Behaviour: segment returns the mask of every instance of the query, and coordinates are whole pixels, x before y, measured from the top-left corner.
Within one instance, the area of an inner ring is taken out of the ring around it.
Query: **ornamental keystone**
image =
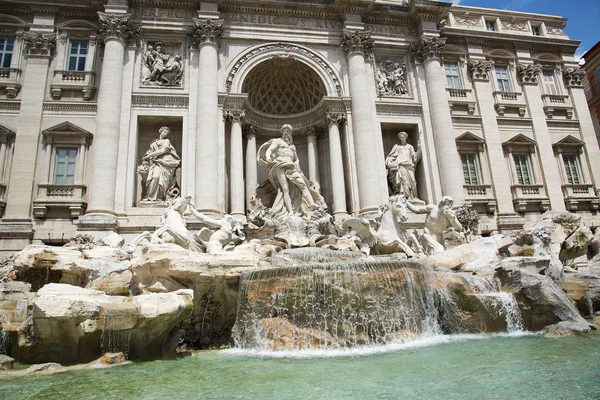
[[[471,75],[474,80],[482,80],[487,81],[490,79],[492,67],[494,66],[494,62],[485,60],[470,60],[468,64]]]
[[[130,43],[138,37],[141,31],[140,26],[135,26],[129,22],[130,14],[117,15],[110,13],[97,12],[101,24],[100,33],[105,36],[105,40],[109,38],[113,38],[121,40],[126,43]]]
[[[209,20],[211,19],[202,20],[197,18],[193,18],[194,27],[188,31],[188,35],[194,43],[198,46],[204,43],[210,43],[218,46],[218,42],[222,34],[223,28],[223,20]]]
[[[443,49],[446,43],[446,38],[437,38],[421,38],[418,43],[413,43],[410,45],[410,49],[413,53],[415,57],[419,62],[423,62],[429,59],[440,58]]]
[[[529,65],[524,65],[522,64],[518,66],[517,71],[518,76],[520,84],[538,84],[539,80],[539,76],[542,70],[542,66],[533,64]]]
[[[576,87],[583,87],[584,81],[586,75],[584,70],[580,68],[566,68],[563,73],[565,80],[565,84],[567,88]]]
[[[342,42],[341,46],[346,52],[349,55],[353,53],[362,53],[366,56],[370,54],[374,44],[374,41],[371,37],[371,31],[350,31],[344,30]]]

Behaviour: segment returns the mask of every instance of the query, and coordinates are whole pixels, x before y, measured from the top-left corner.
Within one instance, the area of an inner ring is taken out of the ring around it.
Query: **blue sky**
[[[582,41],[576,54],[580,56],[586,51],[590,49],[596,42],[600,41],[600,0],[505,0],[501,1],[495,0],[447,0],[459,5],[512,10],[545,14],[554,15],[568,18],[566,29],[567,35],[572,39]]]

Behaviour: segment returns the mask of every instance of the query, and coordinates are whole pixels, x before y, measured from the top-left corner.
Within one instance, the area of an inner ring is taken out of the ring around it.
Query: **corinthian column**
[[[102,78],[99,85],[97,106],[96,131],[92,148],[92,167],[90,183],[88,212],[78,220],[78,228],[82,230],[111,230],[117,228],[117,221],[114,210],[117,173],[118,147],[120,128],[123,79],[123,70],[125,47],[127,42],[135,38],[139,33],[139,28],[131,26],[129,22],[130,14],[117,14],[98,12],[99,19],[101,24],[101,33],[105,36],[104,43],[104,56],[102,66]]]
[[[257,158],[256,135],[256,127],[251,126],[245,135],[246,139],[246,157],[245,161],[246,183],[246,209],[250,209],[250,201],[255,192],[258,185],[257,170]]]
[[[242,121],[245,115],[244,111],[240,110],[231,110],[225,112],[225,117],[231,121],[230,148],[230,214],[240,219],[245,219],[244,202],[244,174],[243,167],[244,163],[243,154],[242,127]]]
[[[223,205],[219,204],[219,190],[218,164],[219,140],[218,119],[219,115],[218,104],[218,40],[221,36],[223,20],[204,20],[193,18],[194,28],[190,33],[190,37],[198,47],[199,51],[198,82],[198,96],[196,116],[195,177],[195,203],[198,211],[213,213],[221,213],[225,211]]]
[[[23,38],[27,47],[28,60],[24,75],[19,116],[17,123],[12,167],[8,184],[7,203],[6,214],[0,227],[0,238],[19,239],[29,240],[33,234],[30,214],[33,194],[36,160],[43,110],[43,101],[51,56],[55,43],[55,35],[50,32],[25,32],[22,38],[18,37],[14,47],[20,46]],[[26,240],[23,245],[29,244]],[[39,28],[34,26],[31,30]]]
[[[377,163],[383,163],[383,159],[379,161],[376,145],[381,142],[381,138],[377,138],[375,134],[372,110],[370,100],[367,73],[365,67],[365,53],[370,52],[374,44],[370,37],[371,31],[344,31],[342,47],[347,53],[348,63],[350,92],[352,99],[352,115],[353,137],[358,181],[359,201],[360,212],[363,213],[376,211],[382,201],[379,180],[380,176]]]
[[[329,143],[330,161],[331,177],[333,196],[333,213],[335,217],[340,216],[347,215],[345,191],[344,173],[339,125],[343,123],[345,117],[343,113],[327,112],[326,117],[329,130]]]
[[[426,87],[430,108],[434,139],[442,184],[443,195],[448,195],[454,198],[456,204],[460,204],[464,199],[462,184],[463,180],[462,171],[462,164],[456,147],[452,121],[445,88],[445,78],[442,73],[440,57],[441,51],[445,44],[445,38],[437,38],[421,38],[419,42],[411,44],[411,49],[416,59],[424,64]]]

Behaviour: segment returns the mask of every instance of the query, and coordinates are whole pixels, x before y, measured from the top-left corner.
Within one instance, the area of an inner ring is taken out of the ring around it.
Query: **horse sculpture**
[[[407,199],[402,195],[390,196],[385,206],[380,207],[378,220],[380,224],[375,231],[367,219],[354,218],[346,220],[343,224],[344,229],[354,231],[362,243],[370,248],[370,253],[375,254],[389,254],[401,252],[405,253],[408,257],[415,257],[415,252],[407,243],[411,243],[415,248],[418,253],[422,252],[421,248],[416,238],[413,234],[408,234],[402,223],[408,220],[407,211]],[[365,252],[365,246],[361,246]]]

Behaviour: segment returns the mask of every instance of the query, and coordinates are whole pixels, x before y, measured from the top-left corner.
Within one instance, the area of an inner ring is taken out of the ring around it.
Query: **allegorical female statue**
[[[176,179],[176,172],[182,162],[175,149],[168,138],[170,132],[170,128],[164,126],[159,129],[159,138],[152,142],[149,149],[143,157],[142,163],[138,168],[138,172],[144,181],[145,185],[145,192],[143,196],[143,201],[164,201],[169,198],[173,198],[179,196],[179,191]]]
[[[418,142],[416,152],[413,146],[407,143],[408,134],[405,132],[400,132],[398,136],[400,143],[395,145],[385,160],[389,179],[392,186],[392,190],[393,194],[402,194],[408,199],[412,199],[417,198],[417,189],[415,177],[415,167],[421,157],[421,152],[420,141]]]

